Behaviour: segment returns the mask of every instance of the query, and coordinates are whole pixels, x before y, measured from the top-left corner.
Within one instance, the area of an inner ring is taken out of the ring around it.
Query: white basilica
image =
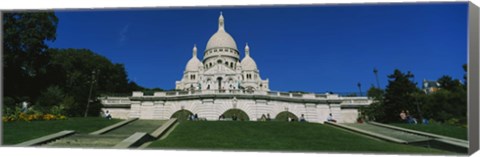
[[[285,120],[285,115],[296,119],[303,117],[310,122],[323,123],[330,114],[340,123],[354,123],[359,115],[358,107],[369,105],[373,102],[366,97],[346,97],[328,93],[298,93],[274,91],[270,91],[268,79],[262,80],[255,62],[251,56],[248,44],[244,48],[245,57],[240,60],[240,52],[233,37],[225,30],[224,16],[220,15],[218,22],[218,30],[210,38],[206,46],[202,62],[197,58],[197,48],[194,44],[192,58],[188,61],[181,80],[176,82],[176,91],[160,91],[148,94],[140,91],[134,91],[131,96],[125,97],[108,96],[99,98],[103,106],[102,111],[108,110],[114,118],[164,119],[164,120],[180,116],[185,113],[192,114],[198,114],[198,116],[207,120],[218,120],[220,116],[235,113],[243,115],[243,120],[255,121],[266,115],[270,115],[272,119]]]
[[[203,61],[200,61],[197,57],[197,48],[194,44],[192,57],[187,64],[181,80],[176,82],[176,90],[217,90],[222,91],[243,89],[247,91],[269,91],[268,79],[266,80],[262,80],[255,62],[250,55],[250,49],[247,43],[245,47],[245,57],[240,61],[240,52],[237,47],[236,43],[232,36],[226,31],[224,19],[223,15],[220,15],[218,22],[218,30],[210,38],[205,49]]]

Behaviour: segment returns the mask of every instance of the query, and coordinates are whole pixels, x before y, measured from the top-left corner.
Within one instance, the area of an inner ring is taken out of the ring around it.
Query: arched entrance
[[[249,118],[247,114],[243,111],[239,109],[230,109],[226,111],[222,114],[226,117],[225,118],[229,119],[234,120],[233,117],[235,116],[238,118],[235,120],[240,121],[249,121]]]
[[[288,121],[288,118],[293,119],[296,121],[298,121],[298,117],[294,114],[288,111],[283,111],[276,115],[275,120],[280,121]]]
[[[172,115],[170,118],[177,118],[178,121],[181,121],[188,120],[188,116],[194,114],[191,111],[183,109],[182,109],[178,111],[177,111],[173,114]]]

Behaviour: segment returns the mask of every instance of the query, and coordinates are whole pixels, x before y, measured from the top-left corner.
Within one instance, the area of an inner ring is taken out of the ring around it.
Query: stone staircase
[[[355,124],[345,124],[345,125],[349,126],[368,131],[373,132],[391,137],[402,140],[406,141],[407,143],[418,142],[427,141],[433,139],[428,137],[400,131],[394,130],[387,128],[382,127],[368,124],[362,123],[364,124],[353,123]]]
[[[123,140],[126,136],[112,135],[99,135],[81,134],[77,134],[64,138],[55,141],[42,146],[49,147],[81,147],[102,148],[107,148],[112,147]]]
[[[148,134],[153,133],[157,130],[164,127],[161,126],[168,121],[165,120],[135,120],[130,122],[119,127],[114,127],[109,131],[99,134],[93,132],[90,134],[76,134],[66,137],[51,141],[40,146],[44,147],[60,147],[79,148],[111,148],[121,143],[135,134],[140,132]]]
[[[384,124],[374,122],[368,123],[360,123],[343,124],[328,122],[324,123],[330,125],[337,127],[355,132],[379,139],[391,142],[411,145],[444,150],[461,153],[468,153],[468,141],[443,136],[434,134],[402,128]]]

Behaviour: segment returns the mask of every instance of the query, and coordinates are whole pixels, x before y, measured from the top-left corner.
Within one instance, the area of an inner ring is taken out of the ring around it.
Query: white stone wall
[[[343,118],[341,122],[344,123],[355,123],[358,117],[358,110],[356,109],[342,109],[341,112],[343,116]]]
[[[104,114],[107,110],[108,110],[112,117],[112,118],[125,119],[129,118],[130,114],[130,109],[126,108],[103,108],[102,110]],[[102,116],[104,116],[103,114]]]
[[[300,103],[280,101],[271,100],[253,99],[238,99],[235,104],[232,99],[189,99],[191,100],[165,101],[133,101],[130,109],[105,108],[102,110],[109,110],[114,118],[132,118],[137,117],[141,119],[168,119],[176,112],[183,109],[190,111],[199,115],[199,117],[209,120],[217,120],[220,115],[230,109],[239,109],[245,112],[249,116],[250,120],[255,121],[260,118],[264,114],[269,114],[272,119],[276,117],[280,112],[288,111],[299,117],[303,114],[307,121],[322,123],[327,119],[330,112],[336,120],[341,123],[351,123],[355,122],[358,115],[357,109],[341,109],[340,104],[326,104]]]

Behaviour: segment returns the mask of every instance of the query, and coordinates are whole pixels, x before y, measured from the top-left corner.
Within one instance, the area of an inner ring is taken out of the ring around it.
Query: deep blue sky
[[[245,41],[249,43],[251,55],[258,65],[262,79],[269,78],[271,90],[280,91],[299,90],[313,92],[333,91],[338,92],[358,92],[357,82],[361,83],[364,92],[376,81],[372,71],[374,67],[378,68],[380,84],[384,87],[387,83],[387,76],[397,68],[404,72],[411,71],[415,76],[417,82],[424,79],[435,80],[444,75],[449,75],[455,78],[462,79],[464,73],[461,66],[467,62],[467,3],[445,3],[441,4],[349,5],[270,7],[201,8],[156,8],[105,10],[70,10],[56,11],[59,21],[57,32],[57,40],[49,45],[56,48],[87,48],[110,59],[112,62],[124,64],[130,79],[145,87],[159,87],[165,89],[175,88],[175,81],[180,80],[187,62],[191,57],[191,50],[194,43],[198,46],[200,60],[203,56],[207,41],[216,31],[219,12],[223,11],[226,29],[234,38],[243,58]]]

